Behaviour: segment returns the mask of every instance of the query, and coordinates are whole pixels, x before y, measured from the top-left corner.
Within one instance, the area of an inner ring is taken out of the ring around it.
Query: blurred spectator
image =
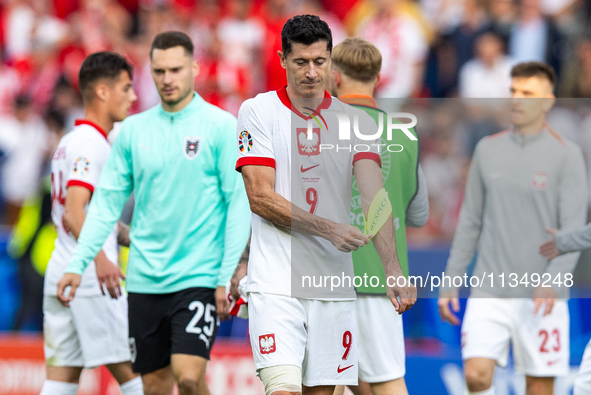
[[[71,15],[70,19],[80,33],[81,37],[82,46],[87,54],[100,51],[109,50],[124,52],[124,45],[126,36],[129,32],[132,26],[130,13],[115,0],[80,0],[81,4],[80,10]]]
[[[448,33],[459,25],[462,21],[465,10],[465,0],[420,0],[420,3],[427,18],[441,34]]]
[[[382,66],[381,81],[376,90],[377,97],[407,98],[413,95],[419,96],[422,85],[425,59],[428,47],[426,37],[417,22],[406,14],[402,14],[396,6],[402,0],[376,0],[376,13],[362,20],[357,31],[357,35],[364,38],[373,43],[378,47],[382,55]]]
[[[541,61],[546,62],[552,66],[558,75],[560,75],[563,54],[562,53],[566,44],[563,40],[555,24],[549,19],[543,15],[540,5],[540,0],[522,0],[519,11],[519,17],[512,29],[509,41],[509,54],[516,62],[537,61]]]
[[[510,85],[511,82],[510,73],[513,62],[503,53],[503,43],[500,37],[493,33],[486,33],[478,38],[476,45],[476,57],[465,64],[460,71],[459,86],[460,97],[467,98],[498,98],[509,97]]]
[[[579,98],[591,98],[591,34],[579,40],[576,50],[576,58],[566,66],[558,90],[560,97]]]
[[[265,72],[266,82],[265,90],[276,90],[286,85],[285,70],[281,67],[277,53],[281,48],[281,31],[284,24],[291,16],[288,9],[288,4],[287,0],[267,0],[260,12],[260,17],[265,23],[265,38],[262,49],[262,59]]]
[[[228,2],[229,10],[229,14],[221,20],[217,28],[217,32],[222,48],[221,56],[224,63],[231,68],[240,69],[249,77],[248,86],[245,87],[245,99],[253,96],[264,89],[264,85],[255,83],[262,81],[263,72],[260,55],[265,33],[263,22],[251,16],[251,2],[248,0],[231,0]]]
[[[493,30],[502,37],[506,45],[508,43],[514,21],[515,21],[517,11],[516,4],[516,0],[490,0],[490,16]]]
[[[47,130],[42,119],[33,113],[30,98],[20,96],[16,99],[13,114],[0,118],[0,148],[6,158],[1,170],[2,182],[2,191],[5,201],[5,223],[12,227],[17,221],[20,209],[24,201],[33,196],[38,192],[40,176],[44,161],[49,153]]]
[[[9,59],[14,59],[27,57],[33,50],[57,46],[67,35],[68,27],[64,22],[52,15],[51,2],[44,0],[13,0],[10,10],[8,12],[6,24],[6,54]]]
[[[2,116],[12,112],[13,101],[20,91],[21,86],[18,73],[11,67],[6,64],[2,63],[0,57],[0,116]]]
[[[324,9],[318,0],[303,0],[303,6],[301,12],[305,14],[317,15],[328,24],[330,29],[331,29],[333,41],[333,46],[335,46],[345,39],[347,36],[340,20],[337,16],[328,11]]]

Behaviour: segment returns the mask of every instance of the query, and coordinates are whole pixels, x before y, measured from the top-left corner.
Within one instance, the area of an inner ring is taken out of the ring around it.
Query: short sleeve
[[[359,138],[354,130],[351,135],[355,136],[355,152],[353,152],[352,166],[359,160],[366,159],[374,160],[380,167],[382,166],[380,152],[385,148],[381,136],[370,140]],[[361,109],[356,114],[359,118],[358,125],[360,134],[367,136],[371,136],[376,134],[378,130],[378,127],[374,118]],[[354,120],[351,127],[354,127],[355,122]],[[378,116],[383,116],[380,112]]]
[[[275,168],[275,159],[272,141],[272,134],[270,129],[270,125],[264,123],[261,118],[262,114],[251,99],[243,103],[239,111],[238,117],[237,128],[238,156],[235,170],[240,171],[241,167],[247,165],[252,165],[267,166]]]
[[[101,173],[109,154],[109,150],[106,142],[102,141],[98,142],[93,139],[89,139],[74,147],[68,153],[68,168],[66,178],[66,187],[75,186],[82,186],[94,192]]]

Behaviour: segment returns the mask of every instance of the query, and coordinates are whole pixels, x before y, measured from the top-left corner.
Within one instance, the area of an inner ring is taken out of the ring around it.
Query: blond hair
[[[333,65],[337,69],[352,79],[362,82],[370,82],[375,80],[381,69],[382,61],[381,53],[375,45],[361,38],[347,38],[333,49],[331,60]]]

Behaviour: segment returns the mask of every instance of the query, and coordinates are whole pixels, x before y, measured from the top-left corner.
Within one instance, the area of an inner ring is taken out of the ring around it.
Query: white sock
[[[495,393],[494,386],[492,386],[488,389],[483,391],[473,392],[467,390],[467,395],[495,395]]]
[[[144,395],[143,390],[143,385],[141,377],[137,377],[121,385],[120,386],[121,394],[124,395]]]
[[[79,384],[70,383],[50,380],[45,380],[45,381],[41,390],[40,395],[76,395],[77,393]]]

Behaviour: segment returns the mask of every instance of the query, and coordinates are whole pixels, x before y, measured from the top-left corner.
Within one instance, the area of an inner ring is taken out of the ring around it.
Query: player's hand
[[[555,236],[558,231],[557,229],[546,228],[545,230],[552,236],[552,239],[545,242],[540,245],[539,253],[542,255],[549,261],[557,257],[560,253],[556,245]]]
[[[453,313],[458,313],[460,309],[460,305],[458,297],[440,297],[438,300],[438,308],[441,319],[444,324],[447,320],[451,325],[458,325],[460,322],[459,318]],[[451,305],[451,311],[450,308],[450,303]]]
[[[64,275],[58,283],[57,297],[61,304],[66,307],[70,307],[70,303],[73,299],[75,295],[76,290],[80,284],[81,280],[81,276],[77,274],[71,273],[65,273]],[[68,297],[65,296],[65,289],[70,286],[70,291]]]
[[[122,293],[120,279],[126,279],[119,267],[108,260],[102,252],[95,259],[96,272],[102,294],[105,295],[105,286],[111,298],[116,299],[123,294]]]
[[[226,297],[226,288],[223,286],[218,286],[215,291],[214,295],[215,299],[217,314],[221,321],[226,320],[230,318],[229,311],[229,303]]]
[[[557,296],[556,292],[550,287],[546,287],[538,286],[534,291],[533,295],[534,305],[534,314],[537,314],[541,307],[545,302],[545,306],[543,316],[549,315],[552,312]]]
[[[238,290],[239,284],[241,279],[247,275],[248,264],[240,262],[237,266],[232,277],[230,281],[230,294],[234,301],[238,301],[241,295]]]
[[[329,234],[328,234],[327,238],[339,251],[346,252],[356,251],[360,247],[369,244],[370,238],[362,233],[357,227],[348,224],[334,223]]]
[[[407,282],[407,285],[403,287],[396,285],[392,287],[388,286],[387,294],[399,315],[407,311],[416,303],[417,297],[417,290],[415,286]]]

